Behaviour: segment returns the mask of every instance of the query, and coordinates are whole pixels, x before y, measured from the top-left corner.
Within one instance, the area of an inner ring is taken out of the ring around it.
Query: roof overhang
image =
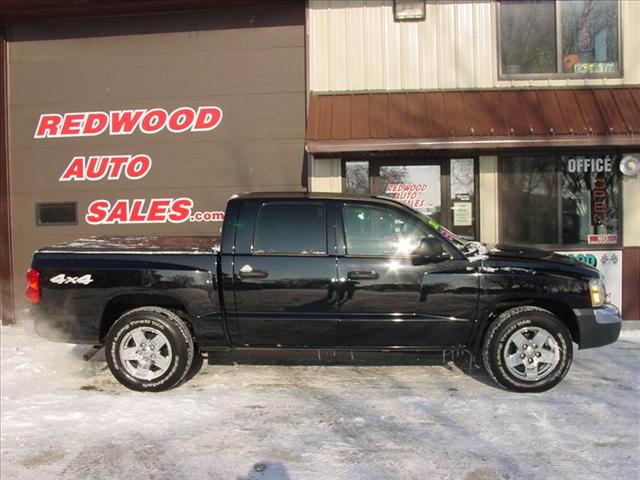
[[[310,154],[323,155],[345,153],[402,150],[496,150],[546,147],[607,147],[640,148],[640,87],[609,87],[598,88],[448,91],[338,94],[311,94],[309,106],[306,149]]]
[[[604,146],[627,147],[640,148],[640,135],[634,136],[613,135],[609,136],[576,137],[544,138],[526,138],[522,139],[514,138],[471,138],[459,139],[441,138],[377,139],[316,141],[317,140],[306,141],[306,151],[311,154],[321,155],[322,154],[383,151],[421,150],[497,150],[521,148],[550,147],[585,147]]]

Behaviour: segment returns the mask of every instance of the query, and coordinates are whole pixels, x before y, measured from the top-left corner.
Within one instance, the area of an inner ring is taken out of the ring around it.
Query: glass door
[[[449,183],[449,203],[447,211],[450,212],[448,222],[444,225],[454,233],[465,238],[472,239],[476,238],[476,229],[475,164],[475,158],[459,158],[450,160]]]
[[[379,166],[379,185],[377,194],[390,197],[400,201],[441,223],[442,203],[441,180],[441,165],[404,165],[400,166]]]
[[[456,234],[468,239],[477,239],[477,198],[476,194],[477,162],[475,158],[430,159],[426,160],[389,158],[382,158],[373,160],[352,159],[344,162],[344,192],[363,194],[369,193],[394,198],[429,216]]]

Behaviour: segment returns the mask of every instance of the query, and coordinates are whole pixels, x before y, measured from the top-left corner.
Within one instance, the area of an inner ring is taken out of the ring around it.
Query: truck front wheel
[[[106,360],[114,377],[127,388],[138,391],[163,391],[177,386],[186,376],[191,366],[194,355],[194,344],[190,331],[181,318],[172,311],[158,307],[141,307],[126,312],[116,321],[107,334],[105,345]]]
[[[490,325],[484,338],[482,355],[485,368],[490,375],[501,387],[511,391],[526,392],[541,392],[551,389],[561,381],[568,371],[572,360],[572,338],[567,328],[552,312],[536,307],[526,306],[514,308],[503,313]]]

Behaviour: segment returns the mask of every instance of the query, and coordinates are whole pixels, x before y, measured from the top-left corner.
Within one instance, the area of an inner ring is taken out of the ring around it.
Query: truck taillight
[[[27,286],[25,294],[28,300],[34,304],[39,303],[40,299],[40,275],[38,271],[30,267],[26,274]]]

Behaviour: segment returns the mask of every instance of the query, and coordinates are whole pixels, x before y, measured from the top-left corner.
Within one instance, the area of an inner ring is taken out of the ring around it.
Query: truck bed
[[[42,248],[34,254],[32,267],[39,272],[41,296],[39,303],[31,306],[31,314],[35,321],[36,331],[45,338],[76,343],[98,344],[102,342],[111,321],[127,310],[138,306],[151,305],[182,310],[189,315],[203,345],[227,345],[223,324],[217,284],[218,238],[203,236],[116,236],[85,238]]]
[[[107,253],[164,254],[211,254],[219,251],[219,237],[205,236],[102,236],[98,237],[93,236],[57,244],[40,249],[38,253]]]

